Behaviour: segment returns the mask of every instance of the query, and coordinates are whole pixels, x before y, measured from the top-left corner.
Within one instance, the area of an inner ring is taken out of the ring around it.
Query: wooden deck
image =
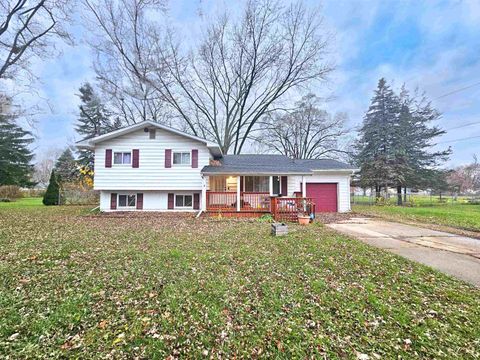
[[[271,197],[268,193],[258,192],[240,192],[240,211],[237,207],[238,196],[237,192],[221,192],[207,191],[207,216],[237,217],[259,217],[270,212],[276,221],[298,221],[298,213],[315,213],[315,205],[312,198],[292,197],[288,198],[284,197]]]

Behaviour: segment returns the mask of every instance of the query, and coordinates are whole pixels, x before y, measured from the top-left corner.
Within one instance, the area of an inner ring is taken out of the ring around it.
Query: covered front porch
[[[314,205],[312,200],[301,196],[304,194],[304,186],[302,186],[302,192],[297,192],[288,197],[288,176],[276,175],[217,175],[206,177],[205,196],[205,208],[208,213],[234,214],[248,216],[260,216],[266,213],[271,213],[277,218],[283,216],[284,220],[296,220],[297,212],[314,212]],[[285,218],[286,214],[291,214],[289,215]]]

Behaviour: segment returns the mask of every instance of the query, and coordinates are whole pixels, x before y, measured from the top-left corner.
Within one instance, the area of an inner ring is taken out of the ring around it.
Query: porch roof
[[[291,159],[283,155],[259,154],[244,154],[240,155],[225,155],[219,160],[218,164],[206,166],[202,169],[202,173],[206,175],[301,175],[310,175],[317,171],[347,171],[351,173],[355,168],[347,164],[335,160],[325,159],[313,159],[309,160]]]

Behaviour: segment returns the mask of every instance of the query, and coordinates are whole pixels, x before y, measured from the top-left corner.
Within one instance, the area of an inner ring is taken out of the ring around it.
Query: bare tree
[[[348,153],[342,146],[342,139],[348,132],[344,126],[346,115],[342,113],[332,116],[325,111],[319,108],[320,99],[313,94],[309,94],[299,101],[295,110],[290,112],[276,113],[267,114],[265,120],[262,124],[264,129],[257,140],[270,150],[276,152],[283,154],[291,158],[302,159],[333,157],[337,158]]]
[[[469,192],[473,192],[475,193],[480,191],[480,164],[476,155],[473,155],[473,162],[469,164],[457,167],[449,173],[447,180],[453,189],[454,188],[457,193],[463,194]]]
[[[50,55],[56,39],[60,38],[64,40],[70,40],[69,35],[61,25],[68,19],[69,5],[73,1],[65,0],[39,0],[35,1],[27,0],[2,0],[0,3],[0,78],[11,78],[21,70],[28,71],[29,60],[36,55],[41,57]]]
[[[99,86],[105,96],[113,115],[122,119],[124,123],[131,124],[139,121],[148,120],[166,122],[167,105],[163,99],[162,93],[146,79],[150,76],[150,71],[161,71],[154,68],[152,59],[154,50],[151,45],[151,37],[155,37],[162,25],[147,16],[164,11],[164,0],[83,0],[84,5],[88,12],[86,19],[92,34],[88,41],[96,55],[94,66]]]
[[[52,169],[55,167],[55,164],[62,152],[62,149],[52,147],[47,149],[47,151],[41,153],[37,159],[34,168],[34,173],[33,177],[35,182],[39,184],[42,187],[46,187],[48,185]]]
[[[324,30],[319,9],[308,9],[301,3],[284,6],[275,0],[248,1],[238,18],[225,13],[207,24],[198,46],[189,51],[180,45],[179,35],[172,31],[163,31],[158,23],[150,21],[144,8],[149,1],[134,0],[135,7],[129,11],[124,8],[120,11],[112,6],[112,0],[101,0],[103,7],[97,7],[89,0],[85,0],[109,44],[115,52],[122,70],[129,79],[133,75],[143,83],[154,89],[162,101],[168,102],[176,117],[184,121],[180,126],[192,133],[219,142],[225,154],[231,150],[235,153],[240,153],[263,116],[279,108],[293,89],[309,85],[316,81],[323,81],[333,68],[327,60],[329,37]],[[110,15],[102,16],[103,11]]]
[[[225,14],[209,24],[197,50],[187,56],[181,56],[178,46],[171,46],[162,58],[168,67],[175,87],[164,86],[170,90],[166,95],[167,100],[176,109],[194,133],[213,139],[220,144],[225,154],[232,149],[235,154],[241,152],[258,122],[264,115],[276,110],[292,89],[307,85],[317,80],[324,80],[333,68],[326,60],[329,37],[324,33],[322,25],[322,17],[318,9],[307,9],[301,2],[284,7],[279,2],[271,0],[257,1],[249,0],[238,20]],[[157,83],[162,83],[160,78],[156,76]],[[158,53],[162,54],[162,48],[158,47]],[[168,96],[177,93],[178,97]]]

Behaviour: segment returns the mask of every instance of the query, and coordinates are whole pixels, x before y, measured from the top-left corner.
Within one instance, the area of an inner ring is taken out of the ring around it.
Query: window
[[[191,156],[190,152],[174,152],[173,155],[173,164],[176,165],[190,165],[191,163]]]
[[[222,192],[226,191],[226,180],[227,180],[226,176],[213,176],[209,177],[209,188],[211,191],[215,191]]]
[[[249,192],[269,192],[269,177],[267,176],[246,176],[244,179],[244,191]]]
[[[175,198],[175,207],[192,207],[193,203],[192,199],[193,201],[192,195],[176,195]]]
[[[272,193],[274,195],[279,195],[280,193],[280,177],[278,176],[273,176],[272,178],[273,182],[273,186]]]
[[[118,198],[118,207],[135,207],[136,205],[136,195],[119,195]]]
[[[114,155],[114,164],[131,164],[131,153],[129,152],[115,152]]]

